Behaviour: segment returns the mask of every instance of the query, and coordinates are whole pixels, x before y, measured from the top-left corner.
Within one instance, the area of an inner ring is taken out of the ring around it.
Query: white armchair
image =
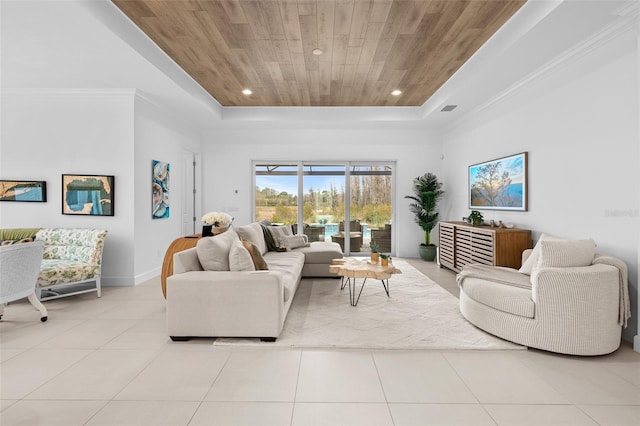
[[[479,328],[504,339],[527,346],[560,353],[576,355],[600,355],[614,352],[620,345],[622,328],[626,326],[630,314],[626,264],[617,258],[591,253],[592,260],[585,266],[551,267],[534,267],[530,276],[515,269],[475,265],[467,265],[457,278],[460,289],[460,311],[467,320]],[[532,252],[528,249],[523,255],[523,263]]]
[[[47,310],[38,299],[36,295],[36,282],[39,274],[44,248],[44,244],[41,240],[34,242],[24,243],[5,246],[0,246],[0,320],[4,312],[4,307],[7,303],[27,297],[30,303],[40,311],[42,323],[47,320]]]

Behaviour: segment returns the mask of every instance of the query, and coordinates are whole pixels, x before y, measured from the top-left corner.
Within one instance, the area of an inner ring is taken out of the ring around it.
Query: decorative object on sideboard
[[[468,221],[471,225],[476,226],[481,226],[483,223],[483,217],[482,213],[477,210],[473,210],[469,216]]]
[[[22,181],[0,180],[0,201],[11,201],[34,202],[46,202],[46,181]]]
[[[444,190],[442,190],[442,185],[434,173],[425,173],[424,175],[416,177],[413,181],[413,187],[414,195],[405,196],[405,198],[415,201],[410,204],[410,210],[415,216],[416,223],[421,227],[424,232],[425,241],[420,246],[420,256],[423,260],[432,261],[435,259],[437,251],[436,246],[430,243],[430,233],[438,223],[438,218],[439,214],[437,210],[438,203],[444,194]]]
[[[468,200],[470,209],[500,210],[527,211],[527,168],[527,152],[517,154],[469,166],[468,174],[469,184],[468,182],[469,191]]]
[[[62,214],[67,215],[113,216],[114,216],[114,175],[90,175],[62,174]]]
[[[209,212],[204,215],[201,219],[203,225],[202,236],[204,237],[217,235],[227,230],[233,221],[233,217],[227,213],[221,212]]]

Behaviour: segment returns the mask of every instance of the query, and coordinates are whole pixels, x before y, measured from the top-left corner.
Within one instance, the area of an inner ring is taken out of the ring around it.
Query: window
[[[295,233],[305,233],[311,241],[337,241],[347,254],[369,253],[369,242],[375,241],[382,252],[391,253],[393,210],[393,163],[383,162],[356,162],[321,163],[301,162],[254,162],[255,192],[255,220],[266,220],[273,223],[293,225]]]

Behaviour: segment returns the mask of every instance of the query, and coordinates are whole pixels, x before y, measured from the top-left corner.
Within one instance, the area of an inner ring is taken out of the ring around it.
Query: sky
[[[263,175],[261,176],[256,176],[256,184],[259,189],[270,188],[280,192],[286,192],[290,194],[297,194],[297,175],[286,175],[282,176],[272,175]],[[316,190],[320,190],[329,189],[332,183],[338,190],[344,189],[344,175],[328,176],[310,176],[308,175],[303,177],[304,191],[306,193],[310,187]],[[330,171],[343,172],[345,166],[321,166],[322,171]],[[292,171],[296,171],[298,166],[284,166],[280,170]],[[318,170],[320,166],[314,166],[313,169]],[[260,170],[259,165],[256,169]]]

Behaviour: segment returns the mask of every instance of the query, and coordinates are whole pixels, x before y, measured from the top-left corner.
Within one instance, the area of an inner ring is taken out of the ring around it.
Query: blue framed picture
[[[62,174],[62,214],[69,215],[110,216],[114,216],[114,175],[88,175]]]
[[[46,181],[22,181],[0,180],[0,201],[36,202],[47,202],[46,191]]]

